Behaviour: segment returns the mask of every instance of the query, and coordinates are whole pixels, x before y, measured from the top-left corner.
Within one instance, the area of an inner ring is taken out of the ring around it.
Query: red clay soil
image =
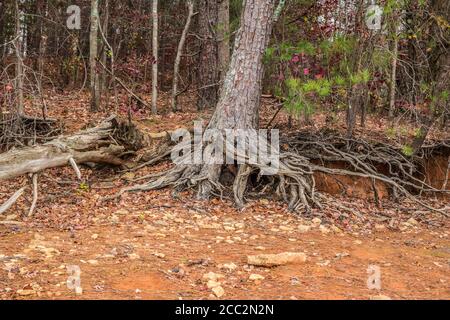
[[[266,199],[249,203],[241,213],[234,210],[230,203],[217,200],[207,203],[198,202],[185,198],[168,202],[171,197],[168,192],[150,192],[147,197],[168,203],[165,207],[161,205],[147,206],[147,210],[130,210],[99,207],[94,216],[89,211],[81,214],[90,216],[89,225],[63,230],[35,227],[31,222],[21,226],[3,226],[0,230],[0,296],[4,299],[215,299],[202,276],[210,272],[221,274],[225,277],[219,280],[225,292],[224,299],[369,299],[381,294],[394,299],[450,299],[450,244],[448,224],[438,228],[430,228],[413,220],[401,223],[401,231],[390,231],[385,224],[364,225],[350,224],[345,228],[326,223],[324,218],[320,227],[320,221],[291,215],[281,206]],[[307,262],[271,268],[254,267],[247,265],[247,255],[282,252],[304,252],[307,256]],[[81,270],[82,295],[77,295],[65,285],[69,276],[66,267],[77,264]],[[381,268],[381,290],[369,290],[367,284],[369,275],[367,269],[371,264]],[[124,198],[123,203],[145,200],[137,195]],[[256,282],[248,280],[251,274],[260,274],[264,279]],[[222,264],[235,263],[236,270],[223,269]],[[306,225],[312,226],[309,231],[303,232]]]

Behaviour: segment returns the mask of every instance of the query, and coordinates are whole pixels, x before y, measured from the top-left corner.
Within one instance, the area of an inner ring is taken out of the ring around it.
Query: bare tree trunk
[[[105,105],[107,108],[108,104],[109,97],[108,86],[108,76],[107,72],[103,69],[101,76],[101,94],[102,96],[106,93]],[[104,13],[104,19],[102,29],[102,35],[106,40],[108,37],[109,15],[109,0],[105,0]],[[107,52],[109,49],[106,43],[103,43],[102,58],[102,62],[106,67],[107,63],[107,56],[111,54]]]
[[[152,39],[153,57],[154,59],[152,71],[152,113],[157,115],[157,109],[158,87],[158,63],[159,65],[158,56],[158,0],[153,0],[152,12],[153,28]]]
[[[90,78],[91,100],[91,111],[95,112],[99,111],[100,107],[100,87],[99,74],[97,69],[98,47],[98,33],[99,19],[98,4],[98,0],[91,0],[90,42]]]
[[[398,41],[397,26],[396,22],[392,22],[394,23],[394,32],[393,36],[394,36],[392,57],[391,66],[391,74],[389,94],[389,120],[392,121],[394,117],[395,108],[396,88],[397,70],[398,48]]]
[[[221,0],[219,4],[218,13],[218,28],[217,32],[218,40],[218,58],[219,62],[220,72],[219,76],[221,80],[225,77],[229,62],[230,58],[230,27],[229,0]]]
[[[39,46],[38,67],[38,72],[40,77],[40,81],[42,81],[43,74],[44,70],[45,54],[46,54],[47,40],[48,36],[47,35],[47,31],[45,27],[45,21],[42,17],[40,23],[40,33]],[[40,10],[40,14],[45,18],[47,17],[48,13],[48,3],[46,2],[41,6],[39,6]]]
[[[179,110],[177,105],[178,89],[178,85],[179,67],[184,46],[186,38],[194,13],[194,5],[192,0],[188,0],[187,3],[188,11],[188,15],[186,23],[182,33],[178,47],[177,53],[174,65],[173,85],[172,94],[172,110],[175,112]]]
[[[263,56],[270,39],[273,22],[274,0],[245,0],[241,19],[241,25],[236,38],[231,62],[222,87],[218,104],[207,129],[253,129],[258,127],[260,99],[262,87],[263,67]],[[208,198],[216,182],[218,182],[221,172],[221,165],[208,165],[203,167],[201,175],[205,175],[209,178],[201,183],[199,190],[199,198]]]
[[[19,7],[19,0],[15,0],[16,18],[16,28],[15,35],[16,39],[15,43],[16,61],[16,93],[17,113],[22,116],[24,112],[24,86],[23,63],[23,39],[24,37],[22,27],[22,14]]]
[[[200,0],[199,9],[199,31],[202,43],[199,58],[198,74],[199,90],[199,99],[197,103],[198,110],[201,110],[214,107],[217,103],[218,99],[219,77],[218,51],[217,40],[217,34],[215,27],[218,23],[218,0]]]

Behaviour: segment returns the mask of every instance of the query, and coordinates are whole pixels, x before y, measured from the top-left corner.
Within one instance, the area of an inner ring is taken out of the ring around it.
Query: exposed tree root
[[[223,166],[218,164],[190,165],[181,164],[174,167],[165,172],[149,175],[139,179],[140,180],[148,179],[148,182],[141,184],[125,188],[116,195],[112,197],[107,198],[108,200],[119,197],[126,192],[145,191],[153,190],[168,187],[173,187],[176,191],[180,191],[196,187],[198,190],[197,196],[202,199],[206,199],[215,194],[222,194],[225,187],[219,181]],[[309,212],[313,206],[321,207],[315,196],[315,184],[311,165],[307,159],[299,155],[292,153],[285,153],[280,156],[279,169],[277,173],[269,178],[278,181],[277,186],[276,193],[282,197],[289,205],[289,209],[295,211],[305,210]],[[241,164],[238,167],[238,171],[232,187],[235,201],[238,207],[243,207],[244,203],[244,196],[248,187],[248,181],[251,174],[255,172],[258,173],[258,179],[261,179],[261,172],[270,170],[268,165],[272,160],[268,158],[259,159],[258,163],[251,162],[247,154],[239,151],[231,145],[227,144],[223,151],[223,155],[229,154],[234,154],[234,159],[240,159]]]
[[[423,192],[449,192],[432,187],[420,179],[420,161],[430,152],[431,146],[424,148],[422,152],[415,156],[409,157],[403,154],[401,149],[382,143],[373,143],[358,139],[347,139],[330,132],[324,131],[312,133],[304,132],[282,139],[281,145],[287,146],[286,150],[280,154],[280,164],[278,172],[272,176],[267,176],[262,180],[261,172],[268,169],[263,163],[270,163],[270,159],[260,159],[259,163],[252,163],[246,154],[240,154],[231,146],[226,146],[224,152],[233,150],[235,159],[241,159],[232,187],[234,201],[239,208],[243,207],[245,194],[249,191],[250,186],[249,177],[254,174],[267,185],[275,186],[276,192],[288,205],[290,210],[310,212],[313,207],[320,208],[322,196],[316,196],[313,172],[323,172],[328,174],[353,176],[370,178],[376,195],[375,181],[380,181],[392,188],[392,195],[401,195],[414,201],[420,206],[448,217],[449,213],[444,210],[431,207],[414,195]],[[225,188],[219,181],[224,166],[211,164],[206,165],[177,165],[167,171],[150,175],[135,180],[138,181],[147,180],[147,182],[126,188],[112,198],[116,198],[126,192],[143,191],[172,187],[179,191],[191,188],[197,188],[199,198],[205,199],[214,194],[222,195]],[[338,169],[326,167],[326,162],[337,162],[343,162],[348,165],[348,169]]]

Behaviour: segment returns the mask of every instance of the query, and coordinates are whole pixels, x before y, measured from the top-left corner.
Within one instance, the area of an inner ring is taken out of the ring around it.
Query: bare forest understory
[[[404,141],[414,136],[414,126],[400,119],[396,126],[402,130],[401,136],[386,135],[388,123],[376,116],[368,115],[365,128],[357,127],[351,140],[345,138],[345,117],[341,113],[331,122],[325,113],[317,112],[311,125],[297,120],[288,128],[288,116],[283,110],[273,119],[278,103],[270,98],[263,98],[259,125],[282,129],[281,149],[286,166],[301,166],[304,180],[314,189],[293,188],[276,192],[281,180],[258,180],[256,175],[249,175],[244,192],[233,190],[233,180],[242,173],[231,167],[223,171],[220,180],[225,187],[220,195],[207,200],[197,200],[195,187],[176,191],[158,184],[160,174],[175,169],[168,156],[167,134],[177,128],[191,128],[195,120],[209,120],[212,110],[198,112],[194,101],[187,95],[178,99],[184,113],[171,113],[170,96],[161,93],[158,103],[160,115],[133,114],[133,125],[128,124],[126,112],[117,109],[117,115],[101,112],[91,119],[88,95],[67,92],[46,95],[48,113],[47,120],[37,123],[25,118],[22,132],[15,135],[13,120],[3,115],[1,146],[24,144],[0,155],[0,175],[3,179],[0,190],[0,297],[6,299],[217,299],[361,299],[450,298],[450,244],[449,235],[450,145],[447,132],[433,126],[421,151],[413,158],[404,156],[401,147]],[[304,258],[270,267],[259,265],[248,256],[296,252]],[[67,266],[80,266],[83,293],[77,295],[66,287]],[[369,265],[381,267],[382,290],[369,290],[367,284]],[[24,111],[31,117],[39,117],[40,111],[28,105]],[[43,132],[41,136],[25,134],[28,129],[32,132]],[[26,147],[31,142],[39,142],[39,148]],[[176,185],[181,176],[166,185]],[[307,202],[302,202],[301,189]],[[296,178],[286,173],[286,179]]]

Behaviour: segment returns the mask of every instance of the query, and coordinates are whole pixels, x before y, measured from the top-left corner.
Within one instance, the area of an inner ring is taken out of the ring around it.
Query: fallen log
[[[142,147],[143,141],[143,137],[140,133],[133,125],[119,121],[115,116],[112,116],[95,127],[90,128],[69,136],[62,136],[44,144],[31,147],[26,147],[18,149],[14,149],[0,155],[0,180],[5,180],[14,178],[29,173],[36,173],[50,168],[76,164],[89,163],[99,163],[110,164],[118,166],[124,164],[124,160],[120,159],[121,154],[129,150],[136,150]]]

